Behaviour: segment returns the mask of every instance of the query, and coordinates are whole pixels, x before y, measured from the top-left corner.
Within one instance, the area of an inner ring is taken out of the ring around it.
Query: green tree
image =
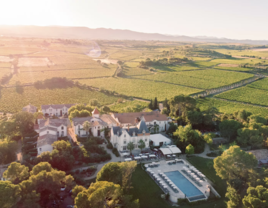
[[[133,202],[130,201],[131,197],[125,197],[121,188],[120,185],[105,181],[99,181],[95,183],[92,183],[90,187],[86,190],[84,190],[77,194],[76,198],[75,199],[75,204],[76,208],[89,208],[87,207],[102,208],[104,207],[109,208],[114,208],[119,206],[125,208],[129,207],[132,208],[138,208],[139,206],[138,200],[132,201]]]
[[[52,166],[60,170],[67,171],[71,169],[72,168],[75,161],[72,151],[72,148],[70,143],[62,140],[63,141],[57,141],[52,144],[53,148],[54,148],[52,152],[51,153],[52,160],[51,161]]]
[[[103,106],[102,111],[105,113],[109,113],[110,112],[110,108],[107,106]]]
[[[256,188],[252,187],[249,187],[247,190],[247,194],[249,194],[245,196],[242,201],[243,201],[244,206],[247,208],[263,208],[268,207],[268,189],[262,186],[257,186]]]
[[[190,143],[186,148],[185,153],[188,154],[194,154],[194,148]]]
[[[237,121],[231,119],[229,120],[225,120],[221,122],[219,126],[221,135],[223,137],[229,138],[227,139],[231,140],[229,139],[234,139],[237,135],[237,130],[242,127],[241,123]]]
[[[142,152],[142,149],[144,149],[146,145],[145,144],[145,143],[141,138],[138,142],[138,148],[140,148]]]
[[[24,180],[28,179],[29,175],[29,168],[16,162],[12,162],[8,167],[8,169],[3,173],[3,177],[8,180],[12,182],[13,184],[17,184]]]
[[[186,117],[186,122],[189,124],[193,125],[197,125],[202,124],[203,120],[203,116],[202,112],[196,111],[188,111]]]
[[[238,143],[239,144],[243,146],[250,145],[254,148],[257,148],[262,146],[263,142],[263,136],[261,136],[260,131],[255,129],[246,128],[242,128],[237,130],[237,134],[238,136],[236,140]]]
[[[122,168],[120,164],[116,162],[113,162],[105,164],[102,168],[98,173],[96,179],[96,181],[107,181],[112,182],[116,184],[122,185]]]
[[[3,208],[13,208],[20,199],[21,198],[20,195],[21,191],[19,186],[17,185],[12,184],[10,181],[1,181],[0,179],[0,207]]]
[[[253,114],[244,110],[240,110],[240,111],[234,113],[238,121],[243,122],[247,122],[248,121],[248,117],[252,115]]]
[[[152,110],[153,110],[153,101],[151,99],[149,105],[148,103],[148,108]]]
[[[31,175],[36,175],[43,171],[50,172],[52,171],[52,169],[51,165],[47,162],[41,162],[39,163],[33,167],[32,172],[31,170]]]
[[[248,117],[249,123],[261,123],[265,125],[267,125],[267,121],[266,118],[263,117],[258,115],[252,115]]]
[[[241,150],[239,146],[233,146],[226,150],[224,151],[222,155],[214,159],[214,167],[216,171],[216,174],[223,179],[230,180],[235,179],[239,179],[246,182],[251,178],[251,174],[254,173],[254,169],[257,165],[257,160],[253,154],[245,152],[246,151]]]
[[[18,148],[18,146],[16,142],[5,139],[4,140],[0,140],[0,164],[7,164],[16,160],[17,157],[16,152]]]
[[[227,203],[227,208],[236,208],[240,207],[241,201],[241,194],[234,188],[230,185],[228,185],[226,195],[227,198],[229,198],[229,201]]]
[[[21,112],[17,113],[12,116],[12,120],[14,121],[17,132],[23,136],[33,132],[34,122],[34,117],[32,113],[24,112]]]
[[[213,133],[208,133],[204,135],[204,139],[207,144],[212,145],[213,141],[213,137],[214,138],[217,136]]]
[[[159,105],[157,99],[157,97],[155,97],[153,104],[153,110],[159,109]]]
[[[132,154],[132,151],[135,147],[133,142],[129,142],[127,145],[127,149],[131,152],[129,153]]]
[[[98,100],[96,99],[92,99],[89,101],[89,105],[92,106],[96,107],[100,107],[100,104]]]
[[[88,139],[89,136],[89,131],[91,127],[91,124],[87,121],[86,120],[83,124],[83,128],[86,132],[87,136]]]

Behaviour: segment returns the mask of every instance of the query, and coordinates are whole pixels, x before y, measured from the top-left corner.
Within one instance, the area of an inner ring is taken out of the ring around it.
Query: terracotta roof
[[[37,141],[37,147],[39,147],[47,144],[52,145],[56,140],[57,142],[57,137],[56,135],[46,134],[44,135],[39,137]]]
[[[76,104],[52,104],[50,105],[43,105],[41,106],[42,110],[45,109],[47,109],[51,107],[51,108],[56,109],[60,109],[64,107],[70,108],[71,107],[75,105]]]
[[[100,114],[100,119],[107,123],[108,124],[115,124],[116,126],[117,123],[111,115],[107,114],[102,114],[101,116]]]
[[[130,123],[134,125],[137,123],[136,118],[142,119],[141,118],[143,117],[146,123],[147,122],[151,122],[155,120],[160,121],[167,121],[168,119],[167,115],[161,114],[157,111],[154,111],[150,112],[143,112],[125,113],[116,113],[112,114],[115,119],[116,117],[121,124],[128,123]]]
[[[97,108],[95,108],[92,112],[92,114],[100,114]]]
[[[39,127],[41,128],[45,126],[51,126],[58,127],[62,125],[67,126],[68,119],[67,118],[59,119],[51,119],[49,118],[45,120],[40,120],[40,122]]]

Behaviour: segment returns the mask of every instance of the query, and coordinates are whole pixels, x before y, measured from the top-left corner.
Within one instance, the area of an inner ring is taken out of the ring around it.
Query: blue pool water
[[[178,171],[173,171],[169,172],[165,172],[166,176],[188,197],[199,196],[204,194],[197,188],[186,178]]]

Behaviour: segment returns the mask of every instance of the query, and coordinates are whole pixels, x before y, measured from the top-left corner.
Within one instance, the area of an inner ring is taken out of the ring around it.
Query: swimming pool
[[[169,172],[165,172],[165,175],[181,190],[185,195],[186,193],[186,197],[191,197],[203,195],[204,197],[204,194],[196,187],[184,176],[178,171],[173,171]]]

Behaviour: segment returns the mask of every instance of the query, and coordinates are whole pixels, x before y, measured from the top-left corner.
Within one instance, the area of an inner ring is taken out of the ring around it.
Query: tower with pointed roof
[[[96,107],[92,112],[92,117],[99,118],[100,114],[100,113]]]

